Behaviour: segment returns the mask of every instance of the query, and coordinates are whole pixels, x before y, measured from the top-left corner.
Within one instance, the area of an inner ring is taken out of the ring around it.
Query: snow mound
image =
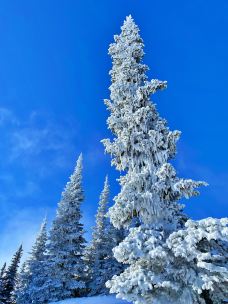
[[[94,297],[88,297],[82,298],[68,299],[63,301],[57,302],[53,302],[49,304],[125,304],[130,303],[119,299],[116,299],[115,296],[96,296]]]

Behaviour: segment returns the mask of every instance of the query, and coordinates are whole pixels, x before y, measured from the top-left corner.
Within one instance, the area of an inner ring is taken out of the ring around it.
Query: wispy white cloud
[[[72,129],[72,122],[61,119],[57,119],[52,115],[35,111],[29,114],[27,118],[19,119],[19,117],[7,108],[0,108],[0,128],[2,128],[2,134],[1,138],[3,142],[2,149],[2,155],[4,159],[0,166],[16,164],[32,169],[33,168],[38,168],[37,175],[42,176],[48,175],[56,169],[66,168],[71,165],[71,155],[79,153],[76,147],[75,140],[78,130],[74,121],[74,126]]]
[[[6,223],[3,228],[0,234],[1,241],[0,244],[0,264],[5,262],[9,263],[13,255],[21,243],[24,249],[23,260],[27,257],[27,255],[30,250],[40,226],[42,220],[45,215],[46,211],[41,208],[27,208],[12,212],[11,216]]]
[[[21,159],[25,163],[30,160],[42,156],[43,153],[51,153],[51,161],[49,164],[53,163],[53,165],[61,166],[60,159],[66,164],[66,159],[71,151],[75,148],[72,143],[73,142],[72,138],[75,136],[76,130],[74,127],[73,131],[71,127],[67,122],[59,121],[59,122],[49,115],[45,115],[35,112],[33,112],[28,118],[21,126],[16,128],[11,134],[10,139],[11,147],[10,156],[10,160],[13,161],[16,159]],[[42,123],[40,122],[42,119]]]
[[[6,108],[1,107],[0,110],[0,126],[5,124],[18,125],[19,123],[19,122],[15,116],[12,111]]]
[[[58,172],[64,170],[72,166],[72,155],[79,153],[74,143],[78,131],[76,127],[72,128],[72,122],[60,118],[58,119],[52,115],[35,111],[31,113],[26,117],[26,115],[20,116],[6,108],[0,108],[0,122],[1,142],[0,151],[1,155],[0,170],[0,219],[1,223],[0,230],[0,264],[4,261],[9,261],[18,247],[22,242],[25,252],[29,251],[43,217],[48,208],[43,206],[47,206],[49,203],[47,196],[52,197],[51,194],[44,195],[44,190],[41,188]],[[54,210],[50,209],[48,214],[53,214]],[[51,204],[53,207],[53,200]]]

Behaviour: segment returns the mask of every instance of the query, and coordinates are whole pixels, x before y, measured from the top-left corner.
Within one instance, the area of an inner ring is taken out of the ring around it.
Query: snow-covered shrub
[[[131,228],[128,236],[114,251],[114,255],[120,262],[132,265],[123,273],[119,276],[114,277],[107,285],[111,290],[111,292],[117,292],[120,297],[137,304],[164,303],[184,303],[188,304],[197,303],[212,303],[217,304],[221,303],[224,298],[228,296],[228,219],[215,219],[210,218],[198,221],[188,220],[185,224],[184,228],[170,234],[168,238],[164,235],[164,231],[146,226],[142,226],[135,228]],[[213,302],[206,302],[210,299]]]

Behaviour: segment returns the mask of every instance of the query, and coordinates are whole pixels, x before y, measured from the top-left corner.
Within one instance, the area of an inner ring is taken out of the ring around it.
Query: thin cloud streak
[[[0,234],[1,239],[0,250],[0,264],[3,264],[5,262],[9,263],[13,255],[21,243],[24,251],[23,256],[23,260],[25,260],[39,230],[40,225],[46,213],[46,210],[40,208],[33,208],[35,209],[29,208],[31,209],[24,209],[14,212],[11,217],[7,222]]]
[[[19,122],[13,113],[13,112],[6,108],[1,107],[0,110],[0,126],[1,126],[7,123],[7,124],[12,125],[19,125]]]

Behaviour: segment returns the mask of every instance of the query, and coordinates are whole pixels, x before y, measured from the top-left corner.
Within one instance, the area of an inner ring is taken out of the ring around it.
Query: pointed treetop
[[[132,24],[136,25],[134,20],[132,16],[131,15],[131,14],[125,17],[127,18],[124,20],[124,25],[128,25]]]
[[[83,157],[82,153],[80,153],[80,154],[77,161],[77,165],[80,165],[82,163]]]
[[[109,185],[109,180],[108,175],[106,175],[104,185],[104,187],[108,187]]]
[[[131,14],[127,16],[126,15],[126,20],[130,20],[129,19],[134,21],[134,20]]]
[[[8,272],[10,272],[19,266],[19,264],[22,254],[23,250],[22,245],[22,243],[14,255],[11,261],[11,263],[8,268],[7,271]]]
[[[106,211],[106,210],[108,203],[110,188],[109,182],[108,175],[106,175],[104,183],[104,186],[102,191],[100,195],[100,198],[98,212],[97,216],[99,217],[99,212],[104,213],[105,215]]]
[[[47,214],[46,214],[41,225],[40,230],[41,231],[45,230],[47,225]]]
[[[121,31],[122,31],[121,35],[129,35],[130,31],[132,33],[134,33],[134,35],[138,35],[139,31],[140,31],[139,28],[135,22],[131,15],[129,15],[129,17],[128,15],[124,21],[123,25],[121,27]],[[143,40],[139,37],[137,37],[141,39],[139,40]]]
[[[109,186],[108,175],[106,175],[103,189],[100,195],[99,205],[96,216],[96,223],[97,225],[95,229],[97,234],[101,233],[102,234],[105,232],[103,231],[105,223],[104,222],[106,221],[105,216],[108,203],[109,195]]]
[[[108,175],[106,175],[104,183],[104,186],[100,196],[100,200],[99,205],[103,205],[103,203],[106,207],[108,199],[109,195],[109,189],[110,187],[109,182]]]
[[[42,223],[40,227],[40,230],[37,236],[37,237],[36,243],[40,241],[39,240],[41,237],[42,239],[45,234],[46,234],[47,222],[47,217],[45,216]]]
[[[44,232],[46,232],[47,224],[47,217],[46,214],[40,226],[40,229],[37,235],[37,240],[42,234],[43,236]]]
[[[118,83],[127,85],[131,85],[130,78],[134,83],[136,82],[140,84],[147,79],[145,73],[149,68],[141,62],[144,55],[144,50],[143,52],[144,44],[142,39],[140,36],[138,27],[131,16],[127,16],[121,28],[121,33],[118,35],[114,35],[114,43],[111,43],[109,49],[109,54],[111,55],[113,63],[113,67],[110,73],[113,83],[110,88],[111,90],[111,99],[114,100],[115,98],[112,94],[115,94],[115,87],[114,83],[117,81]],[[135,80],[131,78],[135,76]]]
[[[77,181],[80,183],[82,178],[83,161],[83,157],[81,152],[76,162],[76,165],[73,173],[70,177],[70,180],[68,181],[62,194],[63,197],[70,188],[71,190],[72,183],[76,183],[74,182]]]
[[[127,39],[128,40],[134,38],[132,37],[136,38],[136,37],[142,41],[138,33],[140,32],[139,28],[130,14],[129,17],[128,15],[124,21],[123,25],[121,27],[121,34],[118,36],[119,35],[116,35],[114,36],[116,43],[118,39],[118,37],[121,37],[121,36]],[[129,34],[133,34],[133,36],[129,36]]]
[[[28,261],[29,263],[33,263],[35,259],[36,260],[41,260],[43,257],[47,240],[47,218],[45,217],[40,227],[40,229],[36,237],[35,243],[33,244]]]
[[[80,174],[82,170],[82,168],[83,156],[81,152],[76,162],[76,166],[74,172],[73,176],[75,174]]]
[[[15,252],[15,257],[20,260],[20,259],[22,255],[23,249],[23,245],[21,244],[18,249],[16,253]]]
[[[16,253],[16,254],[20,254],[21,253],[23,249],[23,245],[21,244],[18,249]]]

